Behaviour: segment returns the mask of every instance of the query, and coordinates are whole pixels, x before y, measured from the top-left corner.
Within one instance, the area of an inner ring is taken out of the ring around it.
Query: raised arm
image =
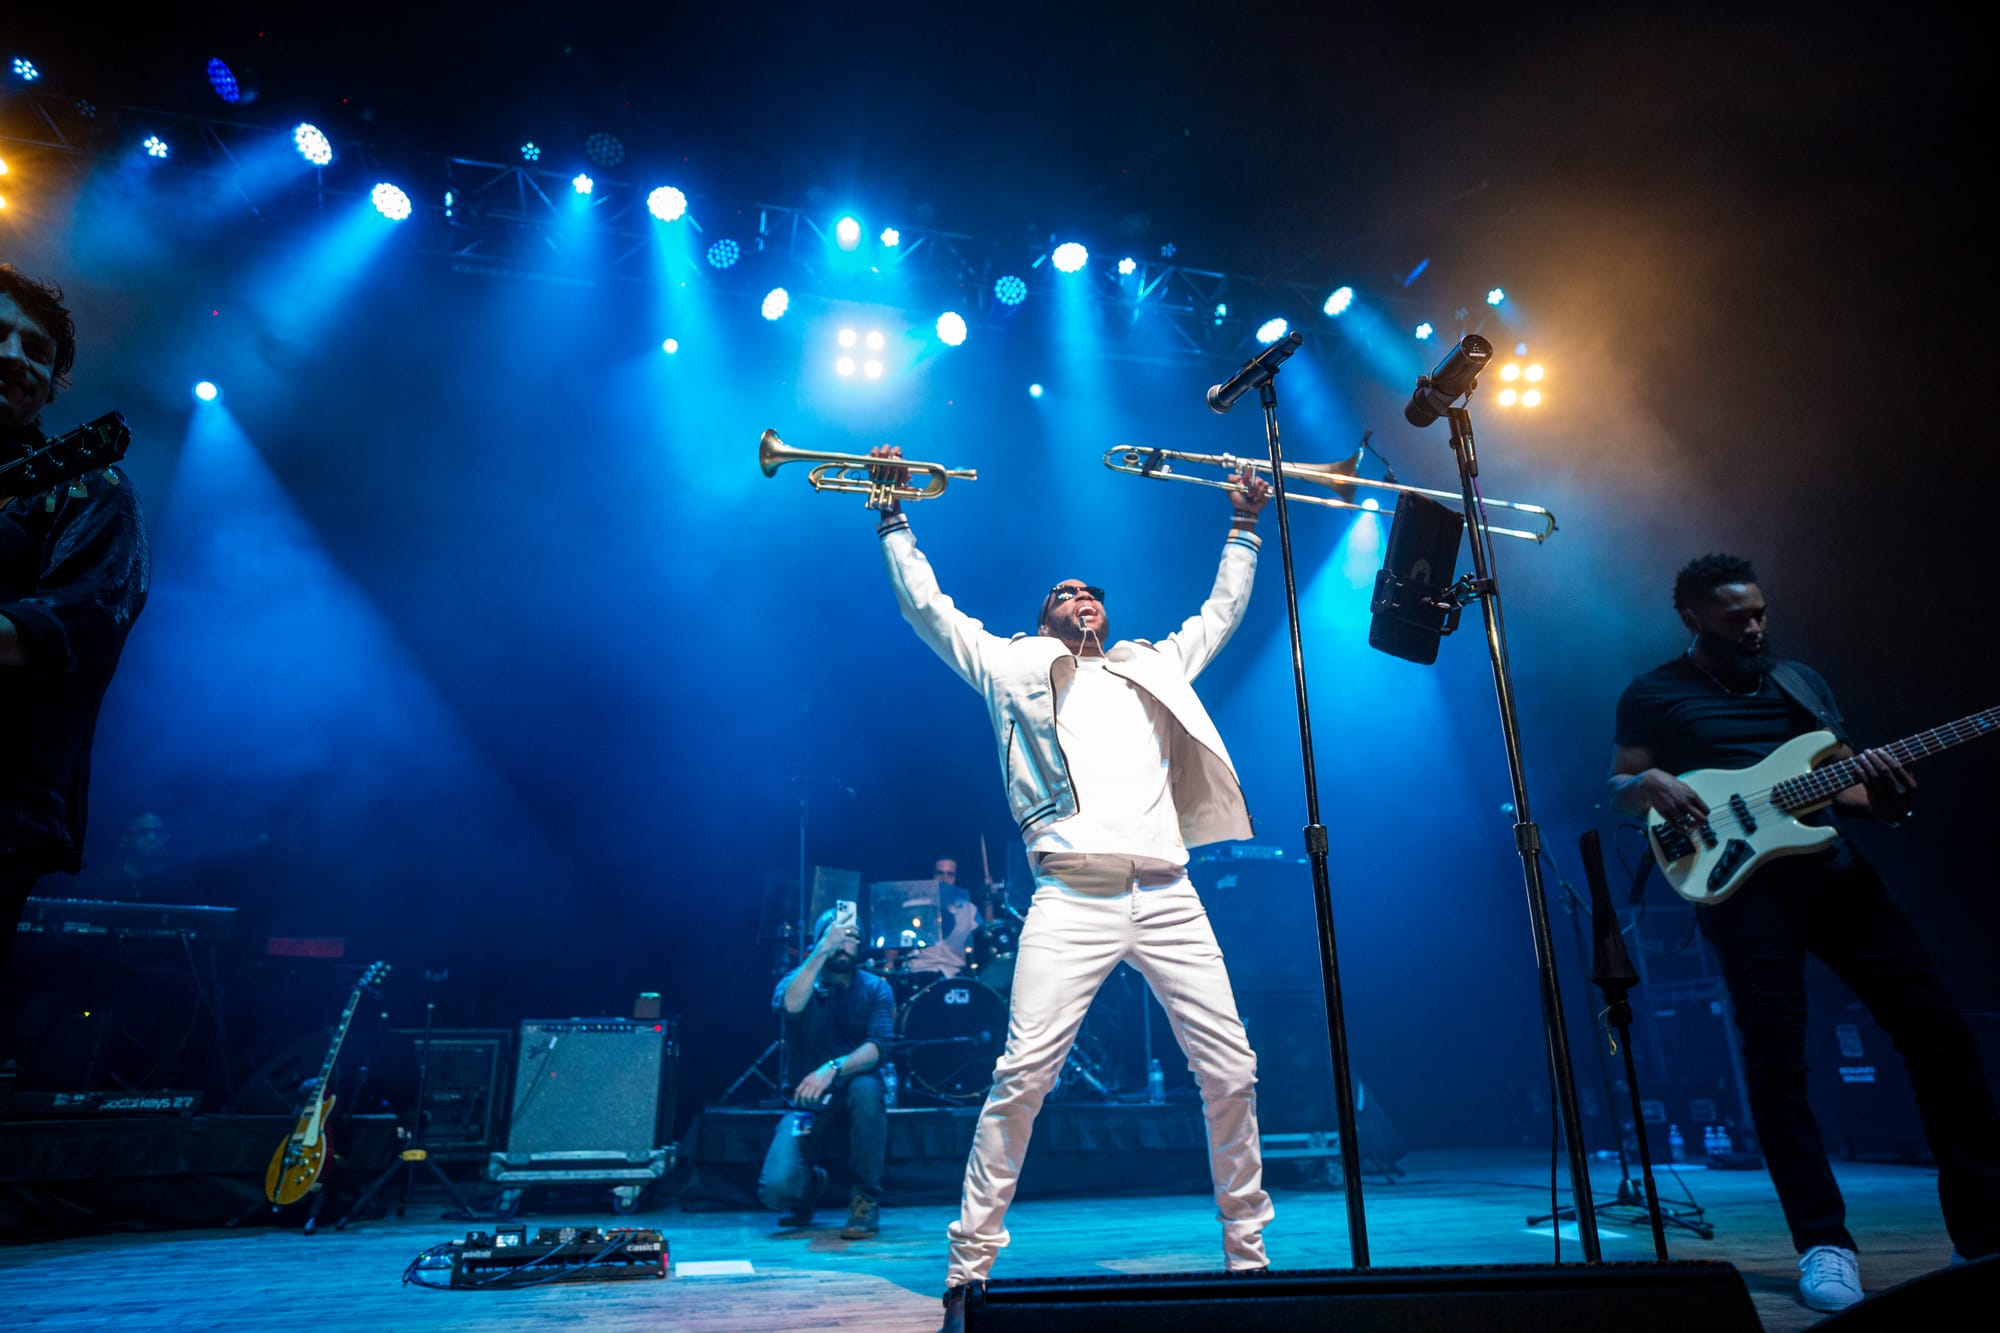
[[[1270,493],[1269,482],[1246,466],[1238,478],[1239,488],[1228,492],[1232,511],[1230,529],[1213,587],[1201,609],[1159,645],[1179,657],[1188,680],[1192,680],[1212,661],[1234,632],[1247,606],[1252,588],[1260,540],[1255,531],[1258,516]]]
[[[987,673],[985,663],[990,653],[1007,641],[986,631],[981,622],[957,609],[951,598],[942,592],[930,562],[917,547],[907,518],[902,514],[899,503],[891,498],[880,506],[881,517],[877,527],[887,571],[901,611],[921,639],[967,683],[981,690]],[[900,456],[900,448],[880,445],[870,455],[890,461]]]

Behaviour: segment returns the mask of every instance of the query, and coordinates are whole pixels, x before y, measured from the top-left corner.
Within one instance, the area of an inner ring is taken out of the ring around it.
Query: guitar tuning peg
[[[45,512],[52,513],[56,511],[57,505],[57,498],[52,488],[44,497],[44,508]]]
[[[67,492],[68,498],[88,499],[89,493],[87,484],[81,480],[70,483]]]
[[[107,484],[114,487],[121,485],[121,479],[112,467],[106,467],[100,474]]]

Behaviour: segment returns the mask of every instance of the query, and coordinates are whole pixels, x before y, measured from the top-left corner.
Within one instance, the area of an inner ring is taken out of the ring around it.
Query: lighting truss
[[[772,286],[786,286],[795,306],[801,299],[866,300],[921,309],[953,308],[973,330],[1028,317],[1055,300],[1058,282],[1106,308],[1090,335],[1105,356],[1128,360],[1226,359],[1255,354],[1254,328],[1277,313],[1306,331],[1322,326],[1325,288],[1141,258],[1128,276],[1106,261],[1063,275],[1016,248],[970,234],[917,225],[898,226],[899,244],[874,248],[859,272],[836,261],[835,211],[691,196],[687,215],[666,225],[650,216],[645,197],[663,181],[594,177],[590,243],[577,236],[571,172],[541,170],[539,164],[436,156],[388,164],[368,144],[341,142],[331,167],[298,173],[255,194],[238,187],[244,235],[264,242],[282,237],[284,220],[308,221],[350,201],[359,204],[377,180],[393,180],[411,196],[415,210],[402,228],[411,249],[462,273],[586,286],[658,280],[661,227],[688,227],[691,243],[669,260],[721,293],[743,295],[753,310]],[[290,138],[292,130],[200,115],[101,105],[86,113],[69,97],[18,88],[0,93],[0,144],[66,163],[78,179],[155,133],[175,145],[174,157],[157,168],[234,179],[244,158]],[[741,260],[724,271],[708,267],[704,215],[728,219],[742,250]],[[1006,307],[993,297],[993,282],[1005,272],[1022,276],[1029,290],[1022,307]],[[1346,340],[1327,337],[1321,348],[1336,355]],[[1051,336],[1067,337],[1061,320],[1051,322]],[[1403,298],[1373,294],[1398,306]]]

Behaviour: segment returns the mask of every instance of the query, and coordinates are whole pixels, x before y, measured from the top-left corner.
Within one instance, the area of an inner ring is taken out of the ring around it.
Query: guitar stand
[[[395,1208],[397,1217],[405,1216],[419,1164],[429,1171],[458,1208],[444,1215],[473,1221],[481,1215],[426,1150],[428,1078],[435,1007],[435,992],[427,998],[425,1028],[419,1052],[419,1077],[415,1103],[410,1119],[414,1130],[406,1135],[406,1143],[396,1156],[361,1193],[333,1227],[340,1232],[393,1178],[402,1177],[402,1191]],[[322,1199],[316,1200],[305,1229],[311,1232],[324,1197],[322,1190]]]

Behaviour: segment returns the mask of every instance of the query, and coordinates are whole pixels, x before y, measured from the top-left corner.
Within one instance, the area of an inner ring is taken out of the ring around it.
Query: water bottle
[[[1147,1076],[1148,1103],[1157,1105],[1163,1103],[1165,1098],[1163,1073],[1159,1060],[1156,1058],[1149,1061]]]
[[[886,1107],[893,1108],[897,1105],[898,1085],[898,1076],[894,1064],[883,1064],[882,1069],[882,1079],[884,1086],[884,1099]]]
[[[1685,1141],[1684,1137],[1676,1124],[1670,1124],[1668,1138],[1670,1160],[1674,1163],[1685,1163]]]
[[[1717,1155],[1724,1158],[1733,1157],[1733,1144],[1726,1124],[1717,1126]]]

